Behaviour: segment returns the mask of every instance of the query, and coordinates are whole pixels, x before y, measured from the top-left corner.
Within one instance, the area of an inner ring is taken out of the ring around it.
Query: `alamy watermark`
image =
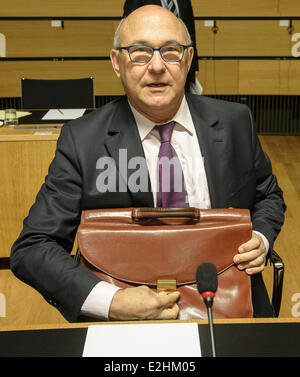
[[[182,169],[186,172],[184,179],[184,184],[190,200],[194,202],[205,200],[205,194],[203,185],[197,184],[207,178],[204,176],[204,169],[199,169],[199,165],[204,162],[195,161],[191,156],[184,156],[182,162],[183,166],[181,166],[178,157],[160,157],[146,158],[139,156],[135,156],[128,159],[127,149],[119,149],[118,161],[111,157],[105,156],[99,158],[96,163],[97,176],[95,182],[97,191],[101,193],[110,192],[114,193],[119,192],[127,192],[128,190],[134,193],[139,192],[149,192],[149,188],[148,181],[149,171],[156,171],[156,183],[151,189],[153,193],[157,193],[158,189],[158,173],[160,168],[164,172],[161,184],[163,193],[172,191],[177,192],[182,191],[183,183]],[[173,188],[170,187],[170,181],[173,185]],[[173,179],[170,178],[172,174]]]
[[[6,317],[6,298],[4,294],[2,293],[0,293],[0,317]]]
[[[127,149],[120,149],[118,159],[118,171],[117,168],[116,161],[111,157],[105,156],[98,159],[96,163],[96,169],[100,171],[96,180],[96,187],[99,193],[110,192],[126,192],[128,189],[133,192],[148,192],[148,171],[146,161],[143,157],[137,156],[132,158],[127,162]],[[132,170],[131,174],[128,173]]]
[[[296,317],[296,318],[300,317],[300,293],[294,293],[291,299],[291,301],[295,303],[292,307],[291,312],[292,317]]]
[[[300,33],[294,33],[292,36],[292,42],[296,42],[292,47],[291,52],[292,56],[296,58],[300,57]]]

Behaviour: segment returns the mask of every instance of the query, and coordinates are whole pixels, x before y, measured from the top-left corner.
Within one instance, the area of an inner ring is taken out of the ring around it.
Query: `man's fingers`
[[[264,252],[260,249],[256,249],[249,252],[247,252],[243,254],[238,254],[238,255],[234,257],[234,261],[237,265],[237,267],[241,270],[245,270],[247,274],[253,274],[261,272],[264,270],[266,257]]]
[[[237,264],[247,263],[248,262],[256,259],[263,255],[263,251],[260,249],[256,249],[246,252],[237,254],[234,258],[234,262]]]
[[[165,292],[157,293],[146,286],[138,286],[140,287],[128,288],[118,291],[114,296],[111,303],[109,315],[109,318],[113,320],[135,320],[158,319],[156,318],[165,319],[175,319],[178,314],[178,310],[176,302],[181,294],[177,291],[168,294]]]
[[[261,237],[254,232],[251,239],[245,243],[239,246],[238,250],[238,254],[235,255],[233,259],[234,262],[240,270],[246,270],[246,273],[251,274],[262,272],[264,270],[266,257],[266,251],[265,246]]]
[[[156,319],[163,320],[169,320],[176,319],[178,316],[179,312],[179,308],[177,304],[175,302],[172,307],[164,309],[159,315]]]
[[[179,298],[180,294],[178,291],[175,291],[170,293],[162,292],[161,292],[158,294],[160,299],[161,307],[166,308],[172,307],[176,302]]]
[[[253,233],[252,237],[250,240],[243,244],[238,247],[238,254],[234,256],[233,261],[234,259],[234,263],[238,264],[247,262],[255,259],[261,256],[261,254],[264,258],[266,253],[265,246],[261,237],[255,233]]]
[[[257,258],[249,260],[249,261],[243,263],[239,263],[238,266],[239,269],[242,270],[252,268],[250,269],[257,267],[264,267],[265,262],[265,258],[263,255],[259,255]],[[252,272],[253,274],[253,271]]]
[[[257,267],[246,268],[245,271],[248,275],[253,275],[258,273],[263,272],[264,268],[264,264],[261,265]]]
[[[162,310],[161,310],[160,314],[156,317],[156,319],[163,320],[167,320],[176,319],[178,316],[179,312],[179,308],[176,302],[179,299],[180,293],[177,291],[169,293],[163,292],[158,293]]]
[[[243,244],[239,246],[238,251],[238,252],[242,254],[243,253],[251,251],[251,250],[259,248],[260,244],[260,240],[258,238],[254,237],[250,239],[250,240]]]

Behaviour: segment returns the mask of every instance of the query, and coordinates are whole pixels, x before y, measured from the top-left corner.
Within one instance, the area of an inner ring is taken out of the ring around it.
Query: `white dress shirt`
[[[210,208],[210,202],[208,186],[202,157],[198,140],[188,105],[184,97],[177,113],[171,120],[176,122],[172,135],[171,142],[179,158],[183,171],[186,188],[188,195],[190,207],[205,208]],[[131,106],[137,125],[141,139],[149,172],[153,195],[154,203],[156,207],[157,169],[157,163],[159,150],[161,143],[158,130],[154,128],[157,124],[144,117]]]
[[[176,123],[172,134],[171,143],[175,150],[181,163],[189,201],[189,206],[198,208],[207,209],[211,207],[208,187],[203,158],[201,153],[197,135],[194,126],[188,105],[184,97],[177,113],[170,121],[175,121]],[[143,147],[149,172],[153,195],[154,204],[156,205],[157,165],[157,161],[160,144],[160,138],[158,130],[154,128],[157,124],[144,117],[130,105],[132,111],[136,121]],[[118,288],[106,282],[99,282],[90,293],[82,307],[81,314],[89,315],[101,319],[108,319],[108,315],[111,301]],[[257,232],[262,236],[268,251],[268,241],[261,233]]]

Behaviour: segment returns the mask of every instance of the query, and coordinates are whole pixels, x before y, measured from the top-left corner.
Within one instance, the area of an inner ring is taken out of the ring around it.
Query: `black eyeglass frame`
[[[155,51],[159,51],[161,57],[165,62],[170,63],[175,62],[173,63],[178,62],[182,60],[186,49],[193,46],[194,45],[171,44],[170,45],[166,45],[162,46],[159,48],[154,48],[150,46],[144,45],[134,45],[123,47],[117,47],[116,50],[127,50],[131,62],[139,64],[144,64],[150,62],[153,56]],[[134,47],[146,47],[151,49],[152,50],[152,54],[149,60],[141,61],[136,61],[132,60],[130,53],[130,49]],[[166,47],[179,47],[183,48],[182,55],[180,59],[178,60],[165,60],[162,55],[161,49],[162,49]]]

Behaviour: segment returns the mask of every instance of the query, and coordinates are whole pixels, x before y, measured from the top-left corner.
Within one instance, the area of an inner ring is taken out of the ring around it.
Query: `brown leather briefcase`
[[[168,290],[177,289],[181,293],[178,303],[180,310],[179,319],[192,319],[207,318],[207,311],[196,285],[196,270],[200,263],[211,262],[216,266],[218,273],[218,286],[213,306],[213,317],[218,318],[244,318],[253,316],[251,293],[250,278],[244,271],[240,271],[233,262],[233,257],[237,252],[238,246],[247,241],[251,238],[252,227],[249,210],[231,209],[217,209],[201,210],[194,208],[126,208],[120,209],[86,210],[82,213],[81,223],[78,232],[78,244],[81,255],[81,262],[94,273],[104,280],[122,288],[143,285],[159,290]]]

